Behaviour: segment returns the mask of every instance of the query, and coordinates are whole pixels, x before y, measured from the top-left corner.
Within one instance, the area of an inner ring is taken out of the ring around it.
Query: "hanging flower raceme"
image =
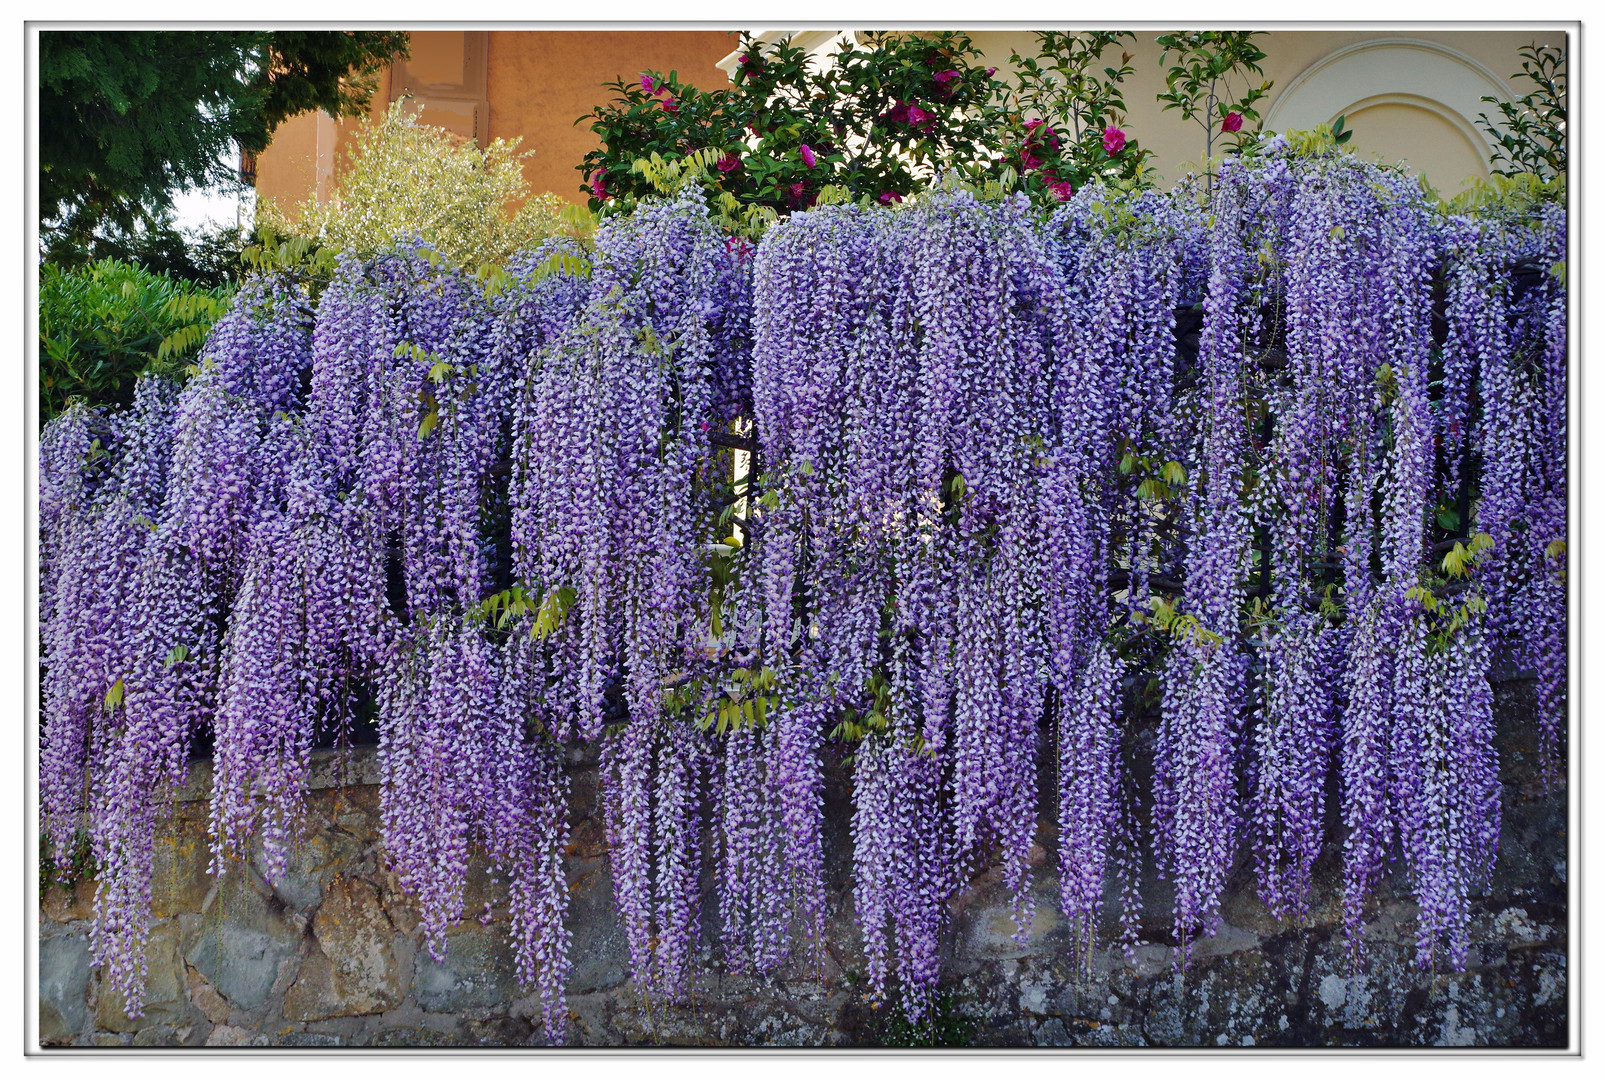
[[[301,402],[303,381],[311,365],[312,309],[295,278],[285,272],[250,275],[236,294],[227,313],[215,323],[201,352],[201,365],[217,367],[223,388],[231,394],[254,402],[268,413],[295,409]]]
[[[562,746],[552,736],[548,712],[536,692],[542,675],[529,634],[516,629],[500,647],[495,663],[499,674],[497,710],[487,719],[475,758],[479,775],[478,836],[498,875],[508,883],[514,962],[520,981],[536,987],[541,1001],[544,1036],[551,1045],[565,1042],[568,1014],[566,991],[571,936],[565,925],[569,896],[563,856],[569,840],[567,814],[569,783],[562,766]]]
[[[1308,909],[1313,869],[1322,849],[1326,784],[1335,716],[1334,674],[1337,667],[1337,636],[1322,614],[1288,613],[1280,625],[1264,627],[1259,652],[1265,665],[1255,735],[1254,783],[1251,810],[1254,861],[1261,899],[1277,918],[1303,917]]]
[[[953,712],[946,743],[954,775],[952,822],[960,852],[980,856],[1001,845],[1006,882],[1014,894],[1019,934],[1029,933],[1027,866],[1035,825],[1036,751],[1044,708],[1040,624],[1027,613],[1039,606],[1042,584],[1034,512],[1037,499],[1037,448],[1043,444],[1053,336],[1042,325],[1041,312],[1061,302],[1056,269],[1021,200],[993,209],[962,195],[944,195],[918,207],[907,236],[911,318],[918,326],[914,447],[916,476],[927,507],[937,500],[946,512],[928,522],[943,536],[929,551],[933,592],[953,598]]]
[[[152,700],[147,653],[162,629],[160,602],[156,533],[171,454],[172,388],[147,378],[137,385],[132,409],[105,427],[97,415],[78,405],[56,418],[43,434],[42,488],[45,499],[41,556],[54,564],[45,577],[51,587],[42,598],[40,632],[45,673],[40,793],[44,832],[57,865],[66,867],[77,831],[86,826],[92,854],[102,866],[90,947],[133,1016],[141,1013],[149,912],[151,852],[154,841],[156,786],[182,772],[187,717]],[[131,714],[128,690],[137,686],[138,708]]]
[[[1053,307],[1063,318],[1043,330],[1056,338],[1058,363],[1050,412],[1054,422],[1039,498],[1045,578],[1042,614],[1057,708],[1061,900],[1086,957],[1109,873],[1121,878],[1127,943],[1135,932],[1137,864],[1130,825],[1132,812],[1121,765],[1121,728],[1128,715],[1120,674],[1130,658],[1151,659],[1152,645],[1138,628],[1148,619],[1155,581],[1174,582],[1179,548],[1175,520],[1182,452],[1173,398],[1176,370],[1175,309],[1181,305],[1185,245],[1197,224],[1148,196],[1130,200],[1093,186],[1056,212],[1050,224],[1053,251],[1062,271],[1064,299]],[[1124,604],[1111,602],[1123,590]]]
[[[608,737],[610,830],[615,839],[616,890],[638,979],[669,997],[685,992],[697,933],[697,878],[702,825],[698,794],[709,754],[691,720],[699,703],[670,702],[670,687],[710,675],[710,602],[704,562],[714,522],[709,500],[722,483],[712,437],[716,427],[726,429],[743,403],[745,378],[727,369],[745,360],[741,322],[748,269],[742,249],[726,243],[694,188],[669,202],[648,204],[599,231],[588,299],[570,327],[539,354],[527,377],[515,434],[513,537],[517,575],[554,629],[552,651],[560,670],[554,696],[557,710],[585,738],[601,734],[609,700],[622,707],[626,727]]]
[[[1188,509],[1189,540],[1182,617],[1169,625],[1175,640],[1165,670],[1164,713],[1155,765],[1155,852],[1160,869],[1176,883],[1175,933],[1185,946],[1198,932],[1210,933],[1235,853],[1241,816],[1237,777],[1238,746],[1246,713],[1247,657],[1240,644],[1240,625],[1252,534],[1252,513],[1242,498],[1254,447],[1243,404],[1256,392],[1255,365],[1247,350],[1265,334],[1263,300],[1277,285],[1262,272],[1254,254],[1261,243],[1277,243],[1292,176],[1286,160],[1274,159],[1262,169],[1224,168],[1215,195],[1210,278],[1199,350],[1199,389],[1196,407],[1209,418],[1190,460],[1194,497]]]
[[[1546,775],[1554,782],[1562,771],[1566,656],[1566,530],[1567,399],[1565,259],[1566,235],[1563,207],[1548,208],[1535,223],[1455,219],[1446,238],[1448,291],[1445,315],[1450,328],[1444,347],[1443,442],[1451,496],[1460,495],[1462,446],[1478,454],[1483,462],[1470,521],[1491,541],[1484,572],[1491,625],[1500,644],[1513,649],[1538,675],[1541,758]]]
[[[1363,166],[1342,161],[1298,171],[1285,227],[1285,371],[1271,374],[1266,393],[1274,427],[1267,450],[1258,516],[1272,542],[1262,572],[1260,655],[1265,670],[1254,732],[1253,799],[1254,852],[1261,897],[1281,918],[1301,913],[1307,905],[1311,870],[1319,848],[1339,676],[1345,667],[1338,636],[1327,624],[1335,578],[1328,571],[1340,550],[1338,492],[1342,479],[1350,485],[1348,544],[1357,557],[1349,560],[1348,596],[1362,607],[1371,593],[1370,544],[1371,459],[1376,452],[1375,374],[1391,358],[1385,326],[1396,310],[1381,293],[1376,265],[1352,258],[1352,243],[1382,251],[1394,244],[1388,192]],[[1362,692],[1355,696],[1351,730],[1385,722],[1366,710],[1380,704]],[[1381,749],[1362,737],[1343,741],[1345,754]],[[1345,763],[1350,772],[1386,765],[1353,757]],[[1356,820],[1351,838],[1364,836],[1364,823]]]
[[[227,857],[243,854],[249,837],[259,838],[267,877],[271,883],[282,877],[301,820],[303,787],[320,721],[333,714],[343,678],[352,673],[342,615],[348,576],[341,565],[344,521],[333,493],[333,463],[302,422],[277,419],[263,444],[275,467],[259,495],[260,510],[224,644],[217,713],[211,827],[218,872],[225,870]]]

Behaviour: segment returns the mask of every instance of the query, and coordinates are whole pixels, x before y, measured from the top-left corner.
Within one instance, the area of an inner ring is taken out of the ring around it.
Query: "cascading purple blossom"
[[[1323,616],[1301,614],[1288,616],[1281,626],[1265,631],[1260,650],[1265,666],[1255,741],[1256,774],[1251,811],[1254,858],[1261,899],[1277,918],[1299,917],[1307,913],[1314,864],[1321,852],[1324,829],[1325,785],[1333,740],[1335,644],[1336,635]]]
[[[1224,167],[1215,195],[1210,278],[1198,356],[1201,406],[1210,421],[1199,442],[1193,471],[1196,501],[1192,508],[1182,621],[1172,624],[1176,641],[1165,669],[1164,715],[1155,767],[1156,855],[1161,869],[1175,882],[1174,932],[1185,948],[1196,933],[1212,933],[1219,902],[1234,860],[1241,821],[1236,765],[1246,708],[1246,657],[1237,643],[1252,534],[1251,513],[1243,494],[1256,463],[1247,417],[1254,373],[1246,347],[1262,338],[1264,302],[1276,284],[1260,273],[1255,258],[1257,244],[1279,236],[1292,174],[1287,161],[1275,158],[1261,171]]]
[[[938,984],[949,902],[980,870],[997,866],[1027,935],[1040,777],[1053,777],[1060,903],[1081,959],[1090,958],[1106,897],[1120,895],[1126,944],[1136,941],[1140,806],[1129,758],[1145,752],[1159,686],[1151,854],[1175,888],[1174,935],[1183,948],[1211,928],[1239,858],[1252,859],[1260,896],[1277,918],[1302,918],[1325,841],[1342,841],[1344,926],[1357,956],[1370,894],[1397,864],[1419,904],[1418,959],[1465,966],[1472,903],[1492,867],[1500,814],[1490,672],[1508,658],[1537,677],[1541,756],[1555,780],[1566,755],[1567,363],[1564,212],[1439,217],[1404,174],[1270,140],[1257,156],[1228,162],[1206,207],[1194,186],[1132,196],[1089,184],[1042,220],[1018,197],[992,202],[951,183],[896,207],[822,206],[775,223],[757,245],[725,235],[694,186],[605,222],[592,244],[551,240],[494,274],[464,275],[413,242],[368,260],[346,254],[322,289],[286,273],[249,279],[181,389],[148,377],[122,412],[69,408],[42,432],[40,453],[41,827],[62,865],[85,822],[101,873],[92,948],[131,1013],[139,1011],[157,809],[201,732],[214,739],[214,869],[257,853],[271,881],[289,867],[313,746],[340,738],[361,687],[371,688],[381,739],[383,856],[417,900],[430,955],[443,957],[476,851],[506,887],[515,968],[539,994],[545,1038],[566,1038],[566,746],[599,742],[617,905],[638,985],[659,999],[683,999],[699,972],[705,866],[714,870],[725,964],[758,975],[821,956],[826,921],[824,763],[831,742],[852,753],[854,899],[873,999],[928,1018]],[[1433,282],[1443,282],[1440,334],[1433,338]]]
[[[515,421],[512,532],[515,572],[530,596],[538,598],[557,680],[550,697],[564,723],[586,739],[602,735],[610,695],[624,707],[624,728],[605,737],[616,894],[631,950],[632,967],[643,986],[670,998],[686,992],[697,942],[704,783],[710,751],[682,708],[670,707],[667,687],[709,674],[712,617],[705,564],[714,519],[708,501],[720,482],[712,437],[715,427],[727,428],[745,399],[744,379],[727,371],[741,356],[749,260],[719,232],[695,188],[670,201],[645,204],[631,217],[616,219],[598,231],[585,301],[567,326],[547,340],[525,373]]]
[[[1406,618],[1394,683],[1396,717],[1391,773],[1400,842],[1420,911],[1417,932],[1417,959],[1422,966],[1430,966],[1438,947],[1446,942],[1449,961],[1457,970],[1464,969],[1469,944],[1470,892],[1484,886],[1492,870],[1499,829],[1499,797],[1486,638],[1480,627],[1432,635],[1425,612],[1415,611]]]
[[[1471,520],[1492,542],[1485,569],[1488,617],[1499,645],[1512,649],[1520,662],[1535,669],[1538,678],[1541,760],[1548,779],[1558,780],[1564,761],[1566,642],[1566,586],[1567,362],[1566,293],[1562,284],[1567,250],[1564,207],[1549,207],[1533,221],[1454,219],[1446,235],[1448,336],[1444,346],[1445,417],[1443,438],[1447,468],[1455,469],[1463,456],[1453,453],[1463,445],[1482,459]]]

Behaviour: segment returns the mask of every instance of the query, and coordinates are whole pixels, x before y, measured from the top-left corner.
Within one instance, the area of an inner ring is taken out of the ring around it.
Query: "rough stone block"
[[[286,993],[283,1008],[286,1019],[308,1021],[382,1012],[397,1005],[406,994],[408,981],[398,954],[398,936],[385,911],[378,887],[363,879],[340,877],[332,882],[311,924],[318,945],[302,964],[295,982]]]
[[[474,1044],[492,1046],[519,1046],[528,1045],[534,1030],[530,1022],[509,1016],[496,1016],[481,1020],[470,1019],[463,1022],[463,1033],[465,1038]]]
[[[38,963],[39,987],[39,1038],[45,1044],[70,1044],[83,1029],[87,1015],[87,1000],[91,971],[87,940],[79,935],[63,935],[40,939]]]
[[[280,973],[281,964],[299,955],[302,933],[269,901],[243,867],[232,870],[210,897],[198,923],[184,942],[184,958],[233,1004],[249,1011],[265,1004]]]
[[[123,996],[102,979],[96,1007],[96,1023],[99,1028],[114,1032],[132,1032],[164,1024],[177,1024],[186,1021],[192,1013],[187,994],[187,984],[178,928],[170,923],[162,923],[152,929],[146,952],[148,971],[143,1012],[139,1018],[130,1018],[125,1014]]]
[[[338,875],[356,873],[363,869],[363,857],[369,842],[326,820],[309,815],[303,831],[289,851],[285,871],[268,880],[264,860],[259,849],[253,853],[253,866],[270,884],[274,893],[290,911],[308,913],[320,903],[327,886]]]
[[[628,945],[619,923],[613,901],[611,876],[605,871],[605,860],[597,859],[568,859],[567,875],[570,885],[570,907],[567,921],[572,933],[571,966],[567,987],[569,994],[582,995],[614,988],[626,982],[628,962]]]
[[[343,1041],[339,1036],[327,1034],[304,1032],[291,1032],[277,1037],[272,1040],[272,1045],[299,1047],[334,1047],[343,1045]]]
[[[213,1029],[205,1043],[206,1046],[266,1046],[271,1044],[268,1035],[237,1026],[221,1025]]]
[[[210,842],[206,835],[204,822],[195,823],[182,821],[176,823],[172,831],[157,838],[153,854],[152,879],[152,915],[163,920],[184,913],[199,913],[216,882],[208,871],[210,859]]]
[[[133,1035],[132,1045],[139,1047],[204,1046],[214,1028],[209,1022],[200,1021],[176,1026],[164,1024],[156,1027],[142,1029]]]
[[[1038,890],[1028,898],[1032,906],[1028,936],[1023,944],[1016,938],[1017,929],[1011,897],[1000,883],[988,886],[983,897],[965,908],[959,920],[960,955],[968,957],[997,959],[1027,957],[1047,950],[1054,941],[1065,937],[1066,928],[1054,896]]]
[[[231,1004],[198,972],[186,964],[186,976],[190,999],[213,1024],[221,1023],[227,1019],[232,1009]]]
[[[92,877],[85,876],[77,879],[68,887],[54,881],[50,883],[42,904],[43,915],[57,923],[68,923],[92,918],[96,883]]]
[[[504,876],[499,881],[494,874],[489,860],[481,854],[476,853],[470,857],[463,892],[463,918],[477,920],[488,914],[491,921],[506,921],[509,917],[508,899],[510,886]]]
[[[428,1012],[446,1013],[489,1008],[510,1003],[520,996],[509,944],[500,928],[485,928],[469,925],[455,929],[448,937],[448,952],[443,962],[437,962],[421,950],[416,961],[416,996],[421,1007]]]
[[[382,1028],[360,1044],[381,1047],[440,1047],[459,1046],[464,1044],[464,1040],[456,1035],[425,1027]]]

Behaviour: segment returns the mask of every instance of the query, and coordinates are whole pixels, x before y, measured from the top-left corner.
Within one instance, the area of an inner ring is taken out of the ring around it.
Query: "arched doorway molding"
[[[1310,129],[1331,123],[1336,117],[1381,104],[1407,105],[1433,113],[1463,135],[1474,148],[1492,147],[1492,141],[1474,125],[1475,117],[1494,108],[1481,100],[1484,95],[1505,99],[1512,93],[1502,78],[1474,58],[1435,42],[1406,38],[1385,38],[1356,43],[1322,57],[1293,79],[1266,113],[1263,124],[1270,130]]]

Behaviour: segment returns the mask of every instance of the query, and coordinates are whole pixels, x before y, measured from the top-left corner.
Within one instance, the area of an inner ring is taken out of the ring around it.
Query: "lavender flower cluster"
[[[1557,781],[1566,756],[1567,343],[1564,216],[1442,218],[1404,175],[1351,159],[1271,151],[1225,166],[1207,204],[1194,187],[1133,196],[1089,184],[1042,221],[1021,197],[989,201],[952,183],[897,206],[824,206],[780,220],[753,246],[724,234],[694,187],[607,222],[592,242],[550,241],[490,277],[453,271],[415,242],[366,261],[347,256],[320,291],[286,273],[250,280],[182,388],[147,378],[126,411],[65,410],[41,434],[42,827],[61,866],[84,827],[100,869],[93,947],[132,1016],[139,1013],[161,792],[184,779],[196,736],[214,740],[213,871],[286,874],[299,832],[311,753],[370,710],[380,733],[384,856],[418,903],[427,949],[442,958],[476,854],[506,886],[516,967],[542,998],[547,1038],[565,1038],[567,747],[599,743],[617,906],[638,984],[663,999],[687,994],[703,952],[703,872],[714,869],[724,961],[757,974],[821,956],[826,915],[824,778],[830,754],[851,754],[854,895],[873,997],[929,1014],[951,900],[981,872],[999,867],[1022,939],[1032,931],[1032,866],[1055,851],[1061,908],[1083,960],[1101,935],[1135,944],[1145,863],[1172,882],[1178,956],[1213,927],[1237,860],[1251,859],[1260,897],[1278,918],[1302,918],[1332,819],[1342,856],[1345,923],[1358,956],[1369,896],[1395,865],[1418,899],[1420,962],[1465,964],[1472,897],[1493,867],[1501,802],[1489,673],[1508,661],[1537,675],[1541,754]],[[1135,757],[1152,747],[1152,790],[1140,791]]]

